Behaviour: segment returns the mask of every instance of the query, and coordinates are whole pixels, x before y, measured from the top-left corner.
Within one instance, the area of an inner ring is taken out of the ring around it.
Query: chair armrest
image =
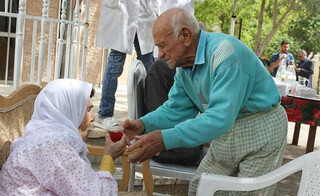
[[[130,170],[131,170],[130,166],[130,162],[128,162],[128,156],[133,154],[137,152],[140,149],[136,149],[131,152],[125,151],[121,156],[121,160],[123,168],[123,177],[121,183],[119,187],[119,191],[123,191],[127,190],[130,178]],[[142,163],[142,169],[143,179],[145,184],[145,188],[149,196],[153,195],[153,191],[154,187],[153,178],[150,169],[150,160],[148,159]]]

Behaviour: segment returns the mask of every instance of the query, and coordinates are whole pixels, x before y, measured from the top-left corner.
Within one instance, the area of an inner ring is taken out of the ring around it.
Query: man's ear
[[[185,46],[189,46],[191,44],[192,38],[192,33],[189,27],[183,26],[182,28],[181,26],[180,33],[180,39],[184,42]]]

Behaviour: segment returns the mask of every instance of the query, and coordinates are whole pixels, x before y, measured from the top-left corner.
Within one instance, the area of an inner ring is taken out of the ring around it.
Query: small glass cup
[[[296,81],[292,83],[291,86],[291,90],[290,94],[292,95],[296,95],[298,82],[296,82]]]
[[[123,127],[119,126],[115,126],[113,127],[108,130],[110,137],[113,142],[117,142],[118,141],[122,138],[123,132]]]

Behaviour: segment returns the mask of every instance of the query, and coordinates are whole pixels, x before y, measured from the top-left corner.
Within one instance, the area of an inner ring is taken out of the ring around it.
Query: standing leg
[[[115,50],[111,49],[110,56],[109,54],[107,66],[105,72],[103,82],[101,99],[99,109],[99,119],[103,119],[105,118],[112,117],[114,113],[115,97],[116,89],[117,91],[118,77],[122,74],[123,70],[123,66],[125,62],[126,56],[126,54]]]
[[[196,193],[201,173],[209,173],[229,176],[248,177],[254,177],[266,174],[278,168],[281,164],[286,144],[287,130],[287,116],[283,106],[277,106],[269,112],[261,112],[245,116],[237,120],[231,129],[226,133],[220,137],[212,141],[212,143],[207,154],[201,162],[195,174],[190,181],[189,190],[189,195],[195,195]],[[273,195],[276,185],[274,185],[263,189],[247,192],[233,192],[219,191],[216,195],[238,195],[255,196],[260,194],[263,195]]]
[[[135,49],[137,53],[137,59],[141,61],[144,65],[147,72],[147,74],[154,60],[153,54],[152,50],[150,53],[144,54],[142,56],[141,52],[138,38],[137,33],[135,36],[134,43]]]

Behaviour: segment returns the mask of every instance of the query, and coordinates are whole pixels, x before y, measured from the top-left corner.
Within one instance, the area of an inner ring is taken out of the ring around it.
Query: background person
[[[137,59],[141,60],[147,71],[148,71],[154,59],[153,54],[153,49],[152,26],[157,16],[159,8],[159,4],[158,0],[136,0],[124,1],[118,0],[112,1],[108,0],[104,0],[102,5],[101,12],[97,34],[97,46],[108,48],[112,48],[108,58],[108,62],[105,70],[102,87],[102,91],[99,109],[99,115],[96,124],[94,125],[107,129],[119,123],[113,119],[115,102],[115,95],[118,83],[118,77],[123,73],[123,67],[126,58],[126,54],[132,54],[134,44],[137,55]]]
[[[164,149],[168,150],[180,147],[195,147],[208,141],[213,140],[206,155],[202,160],[189,186],[189,195],[195,195],[200,174],[204,172],[232,176],[238,176],[247,177],[258,176],[268,173],[281,165],[287,136],[287,116],[283,107],[279,105],[280,101],[278,90],[272,78],[254,52],[234,37],[220,33],[207,33],[201,30],[195,17],[179,7],[168,10],[158,17],[153,28],[153,34],[155,42],[159,49],[159,58],[164,58],[172,70],[178,66],[173,86],[170,91],[168,100],[156,110],[137,120],[130,121],[126,120],[124,124],[125,132],[131,139],[136,135],[145,134],[141,136],[136,136],[137,142],[128,147],[130,151],[140,146],[139,152],[129,158],[131,162],[142,162]],[[254,192],[252,194],[272,195],[276,186],[272,186],[265,189]]]
[[[296,72],[297,78],[298,81],[298,76],[304,77],[305,78],[309,80],[308,84],[307,86],[311,88],[312,88],[312,75],[314,72],[314,67],[313,62],[309,59],[307,58],[307,54],[305,50],[300,50],[297,54],[297,56],[299,60],[298,66],[294,68]]]
[[[270,72],[273,77],[276,77],[277,72],[279,68],[279,65],[283,64],[286,68],[289,65],[294,65],[294,58],[292,54],[288,52],[290,46],[288,41],[285,40],[281,42],[280,47],[280,52],[272,54],[272,56],[270,60],[270,66],[267,67],[267,70]]]
[[[112,174],[115,170],[113,163],[114,159],[123,153],[128,142],[125,135],[116,143],[112,142],[107,133],[104,151],[104,155],[100,167],[100,171],[96,172],[91,168],[91,164],[87,158],[87,147],[83,140],[87,137],[91,122],[94,121],[93,106],[91,97],[95,94],[91,84],[77,80],[69,79],[59,79],[48,83],[39,94],[36,99],[34,107],[34,112],[30,121],[26,126],[24,136],[15,140],[11,147],[11,152],[0,173],[0,195],[106,195],[117,195],[118,189],[117,183]]]

